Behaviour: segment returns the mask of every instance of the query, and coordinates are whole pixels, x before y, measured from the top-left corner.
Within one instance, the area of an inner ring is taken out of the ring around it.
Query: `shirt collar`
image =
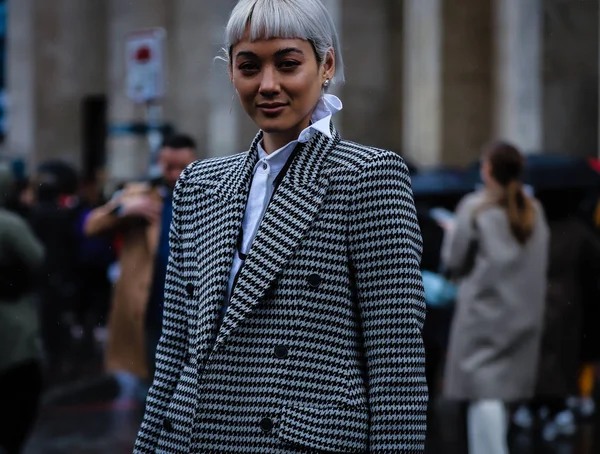
[[[341,101],[337,96],[330,94],[323,94],[319,100],[311,118],[311,124],[301,132],[298,139],[287,144],[269,155],[264,150],[261,140],[258,144],[258,149],[259,165],[261,161],[268,161],[270,167],[272,172],[278,172],[282,169],[297,143],[306,143],[312,136],[313,130],[319,131],[329,138],[332,138],[330,127],[332,116],[341,110],[343,106]]]

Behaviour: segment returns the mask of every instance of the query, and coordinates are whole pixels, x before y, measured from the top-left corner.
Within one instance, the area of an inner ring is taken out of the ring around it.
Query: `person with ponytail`
[[[466,196],[458,205],[455,220],[447,229],[442,250],[442,261],[447,272],[458,280],[457,305],[452,325],[445,375],[444,397],[468,403],[467,425],[470,454],[508,454],[507,431],[508,427],[507,404],[519,402],[533,396],[537,375],[537,367],[543,323],[549,236],[549,230],[540,203],[526,193],[520,180],[524,165],[523,156],[514,146],[503,142],[495,142],[485,147],[480,171],[485,187]]]

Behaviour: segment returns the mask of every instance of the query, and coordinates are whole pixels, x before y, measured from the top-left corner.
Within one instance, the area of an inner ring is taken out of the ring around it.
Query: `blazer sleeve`
[[[357,183],[353,190],[349,229],[351,263],[354,273],[355,287],[361,319],[366,357],[370,416],[370,453],[423,453],[426,434],[426,414],[428,395],[425,374],[425,358],[422,331],[425,315],[425,302],[420,266],[422,240],[417,220],[408,169],[401,158],[393,152],[385,152],[374,157],[360,172]]]
[[[185,357],[187,337],[187,323],[185,287],[182,274],[183,262],[183,251],[180,233],[181,222],[180,217],[180,193],[183,179],[179,179],[173,194],[173,215],[169,235],[169,243],[170,251],[165,282],[162,335],[157,347],[156,360],[156,368],[153,382],[146,399],[145,415],[135,444],[134,453],[139,454],[154,454],[156,445],[161,433],[164,417],[163,413],[171,399],[185,361]]]

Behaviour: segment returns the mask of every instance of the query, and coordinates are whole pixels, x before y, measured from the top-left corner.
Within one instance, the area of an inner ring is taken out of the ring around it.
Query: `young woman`
[[[548,229],[540,204],[525,193],[519,180],[523,167],[523,159],[519,151],[511,145],[502,142],[490,145],[484,153],[481,173],[486,188],[465,197],[458,206],[454,225],[449,227],[442,250],[443,260],[448,271],[460,276],[457,306],[452,326],[445,375],[445,394],[447,398],[469,402],[468,417],[469,453],[474,454],[507,454],[507,416],[504,404],[530,398],[534,392],[542,328],[548,254]]]
[[[195,163],[184,172],[174,192],[170,258],[166,280],[163,333],[158,347],[156,371],[135,453],[195,453],[374,452],[423,453],[427,396],[421,333],[425,312],[420,266],[421,242],[407,168],[397,154],[342,141],[330,118],[342,107],[340,100],[325,93],[332,80],[343,80],[341,52],[333,22],[320,0],[241,0],[233,10],[226,31],[230,78],[244,108],[260,130],[247,153]]]

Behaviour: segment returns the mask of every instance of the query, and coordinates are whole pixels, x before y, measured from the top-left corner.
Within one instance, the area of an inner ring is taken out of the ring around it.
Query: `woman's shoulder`
[[[217,157],[201,159],[195,161],[188,166],[182,173],[180,180],[181,183],[192,183],[204,180],[217,179],[222,175],[228,172],[232,166],[236,166],[247,157],[248,151],[244,152],[222,157]]]
[[[355,172],[360,172],[372,166],[379,166],[383,165],[392,168],[397,168],[408,176],[408,169],[402,157],[393,151],[360,144],[346,140],[341,140],[331,151],[328,157],[328,162],[326,167],[330,169],[337,169],[338,171]]]
[[[484,190],[479,189],[469,193],[462,197],[457,206],[457,210],[463,210],[474,211],[476,209],[482,213],[477,213],[478,215],[483,213],[483,211],[489,211],[487,210],[483,210],[484,207],[489,208],[495,208],[492,204],[488,203],[488,199],[487,195]]]

